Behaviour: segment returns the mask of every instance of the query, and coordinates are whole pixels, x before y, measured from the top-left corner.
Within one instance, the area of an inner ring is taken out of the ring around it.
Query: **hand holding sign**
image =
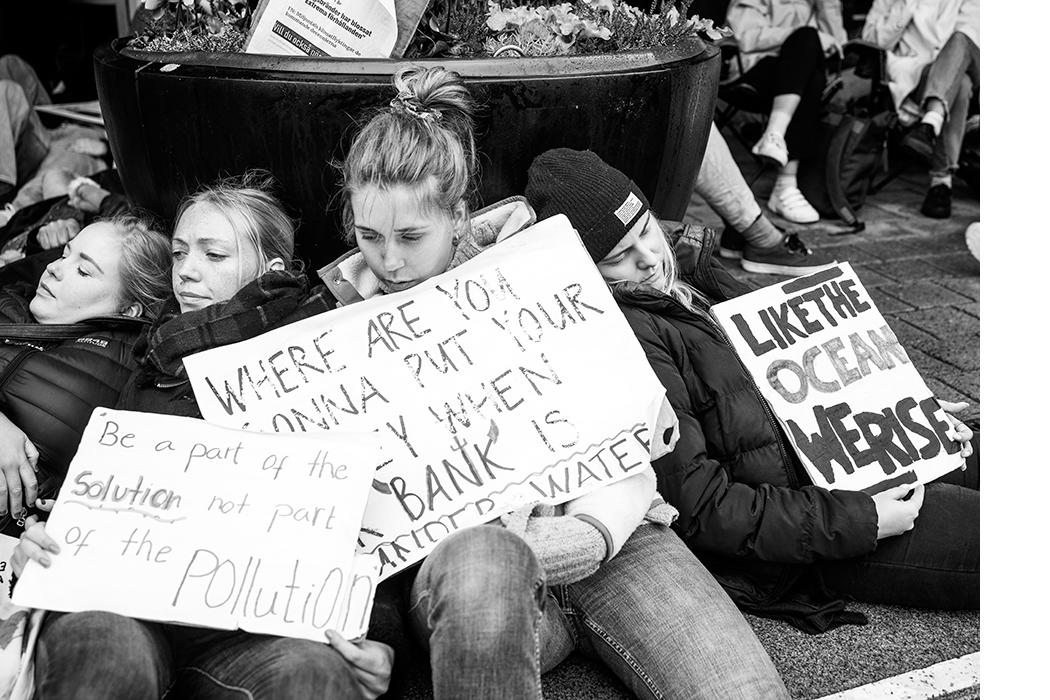
[[[831,489],[838,488],[876,493],[903,484],[926,483],[962,465],[969,452],[969,435],[932,395],[850,265],[841,264],[811,275],[768,287],[713,306],[713,310],[761,392],[784,428],[815,484]]]
[[[192,419],[98,408],[91,417],[46,529],[31,518],[17,549],[22,576],[13,596],[16,604],[62,611],[104,610],[132,617],[325,641],[323,630],[331,628],[354,638],[364,632],[378,573],[375,560],[353,555],[378,452],[378,438],[372,433],[359,434],[279,436],[231,430]]]

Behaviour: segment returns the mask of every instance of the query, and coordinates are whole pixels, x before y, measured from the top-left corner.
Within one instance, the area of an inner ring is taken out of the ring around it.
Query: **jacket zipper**
[[[694,316],[714,330],[718,336],[729,348],[739,362],[759,400],[767,418],[773,428],[779,451],[787,472],[789,484],[793,489],[799,489],[799,481],[778,429],[778,423],[753,377],[741,360],[739,355],[716,319],[708,313],[709,321],[705,316],[688,308],[677,299],[670,295],[660,294],[657,299],[671,303],[686,314]],[[786,564],[779,575],[777,582],[769,593],[756,601],[759,605],[778,600],[783,593],[798,577],[794,574],[802,565]],[[642,291],[643,296],[647,293]]]

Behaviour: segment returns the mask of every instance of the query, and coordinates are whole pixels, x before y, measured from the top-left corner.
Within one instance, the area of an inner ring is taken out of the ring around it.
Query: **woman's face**
[[[370,270],[376,275],[384,292],[391,293],[410,288],[445,271],[453,257],[455,232],[466,223],[465,208],[453,216],[426,205],[420,189],[396,184],[385,190],[372,185],[361,188],[351,196],[356,241]]]
[[[172,240],[173,259],[172,278],[173,288],[182,312],[200,309],[230,299],[244,284],[262,275],[257,252],[246,236],[237,233],[229,219],[215,206],[209,203],[197,203],[188,208],[178,222]]]
[[[39,282],[36,293],[30,303],[30,311],[38,322],[46,324],[66,324],[80,322],[90,318],[121,313],[120,302],[122,287],[120,264],[122,253],[121,237],[109,222],[97,222],[86,227],[64,247],[62,257],[48,265]]]
[[[665,282],[663,261],[664,249],[663,232],[650,211],[643,215],[605,258],[596,265],[607,282],[627,281],[647,284],[663,291]]]

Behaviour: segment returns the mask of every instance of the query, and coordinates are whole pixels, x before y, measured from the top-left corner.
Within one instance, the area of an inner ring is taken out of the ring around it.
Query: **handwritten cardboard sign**
[[[845,263],[805,277],[770,286],[714,306],[713,311],[787,433],[815,484],[826,487],[876,493],[904,483],[926,483],[962,465],[959,444],[946,437],[951,428],[941,409],[850,265]]]
[[[394,0],[263,0],[253,17],[252,26],[244,51],[248,53],[322,57],[367,58],[390,58],[397,42],[399,30]]]
[[[438,542],[456,530],[492,520],[504,512],[533,501],[561,503],[642,471],[649,463],[649,443],[664,394],[630,328],[566,217],[556,217],[522,232],[460,266],[408,290],[353,304],[243,342],[188,357],[185,363],[203,416],[217,424],[277,432],[338,431],[349,427],[378,430],[383,450],[360,535],[365,550],[381,557],[383,579],[422,559]]]
[[[104,610],[132,617],[325,641],[324,630],[331,628],[352,639],[366,630],[379,570],[374,557],[355,556],[357,536],[380,449],[374,432],[333,435],[272,435],[227,429],[194,419],[99,408],[92,415],[46,527],[61,549],[48,569],[30,561],[16,587],[12,601],[18,605],[62,611]]]

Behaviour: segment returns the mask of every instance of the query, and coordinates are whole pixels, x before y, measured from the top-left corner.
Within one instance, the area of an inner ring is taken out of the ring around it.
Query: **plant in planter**
[[[486,108],[478,123],[481,181],[476,203],[480,206],[524,191],[528,163],[541,152],[559,146],[593,150],[609,163],[632,176],[661,216],[678,219],[685,213],[710,129],[719,71],[718,51],[708,44],[710,24],[683,18],[670,4],[651,14],[630,9],[619,0],[581,0],[549,7],[504,5],[476,0],[432,0],[403,59],[311,57],[249,54],[227,48],[242,43],[252,7],[247,0],[145,0],[152,34],[120,40],[95,52],[96,81],[115,161],[131,203],[171,219],[182,196],[206,182],[250,168],[270,169],[284,188],[283,199],[302,221],[296,252],[315,268],[343,252],[334,200],[339,188],[332,160],[339,157],[368,111],[390,101],[390,76],[406,61],[444,65],[459,72]]]

